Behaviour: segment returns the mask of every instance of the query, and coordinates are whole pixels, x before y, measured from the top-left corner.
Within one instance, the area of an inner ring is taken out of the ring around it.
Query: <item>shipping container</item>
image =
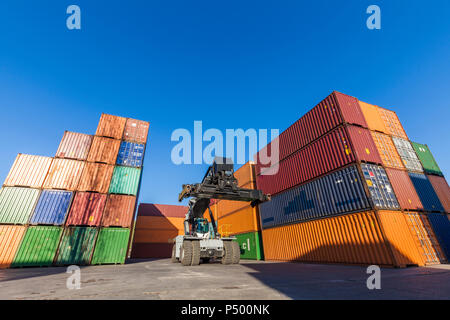
[[[403,169],[405,168],[391,137],[385,134],[380,133],[373,131],[371,133],[374,141],[376,145],[384,166],[394,168],[399,168]]]
[[[399,137],[404,139],[408,139],[403,127],[400,122],[396,113],[393,111],[382,108],[378,106],[359,101],[360,107],[367,123],[369,129],[376,131],[382,132],[386,134]]]
[[[94,246],[98,231],[97,228],[91,227],[69,227],[65,229],[61,239],[55,264],[58,265],[88,265],[92,256]]]
[[[263,252],[262,241],[261,237],[260,232],[252,232],[243,234],[235,235],[239,244],[241,253],[240,258],[242,259],[259,260],[263,260]]]
[[[114,170],[114,166],[106,164],[98,163],[86,163],[80,182],[77,189],[79,191],[88,191],[102,193],[107,193],[109,189],[112,176]]]
[[[150,216],[138,216],[136,223],[136,229],[149,229],[156,230],[154,229],[165,230],[184,230],[184,218],[174,217]]]
[[[135,228],[134,243],[172,243],[173,239],[179,235],[184,235],[184,229],[149,229]]]
[[[256,185],[255,165],[254,162],[250,161],[241,166],[241,167],[234,172],[234,175],[238,182],[238,186],[242,187],[245,186],[250,189],[254,189],[256,188],[255,183]]]
[[[120,146],[121,141],[116,139],[95,136],[93,139],[92,145],[89,152],[87,160],[89,162],[94,162],[115,165]]]
[[[43,190],[40,195],[39,199],[29,223],[35,225],[41,224],[42,225],[60,225],[64,224],[69,209],[71,204],[73,193],[68,191],[50,190]]]
[[[411,142],[412,145],[420,161],[425,172],[438,175],[443,176],[443,174],[439,167],[428,146],[423,144],[420,144],[415,142]]]
[[[85,166],[85,162],[81,161],[66,159],[57,159],[57,158],[52,161],[52,164],[43,185],[43,188],[48,189],[60,189],[70,191],[75,191],[77,187],[81,177],[83,170]]]
[[[262,230],[264,253],[264,259],[269,260],[294,261],[320,263],[336,263],[393,266],[403,267],[411,264],[424,265],[420,256],[405,220],[400,211],[386,211],[379,214],[372,212],[363,212],[316,220]],[[379,225],[383,223],[383,228]]]
[[[18,226],[0,225],[0,269],[10,267],[12,262],[21,242],[23,236],[26,230],[26,226]]]
[[[172,253],[173,244],[167,243],[134,243],[132,249],[131,258],[137,259],[160,258],[170,258]]]
[[[153,204],[145,203],[140,203],[138,210],[138,216],[149,216],[172,217],[179,217],[184,218],[188,211],[188,206],[174,205]]]
[[[18,154],[15,160],[13,165],[10,170],[8,175],[4,182],[4,186],[19,186],[35,188],[41,188],[49,170],[50,166],[52,162],[52,158],[48,157],[39,156],[22,154]]]
[[[430,182],[425,174],[409,172],[409,176],[423,205],[426,211],[445,211],[437,196]]]
[[[133,195],[136,197],[140,181],[140,177],[141,169],[137,168],[119,166],[115,166],[114,171],[109,190],[109,193],[114,194],[120,194]]]
[[[424,261],[426,265],[432,264],[436,264],[445,263],[446,259],[444,254],[438,242],[427,217],[425,214],[420,214],[416,212],[407,212],[405,216],[411,232]]]
[[[435,234],[444,253],[446,255],[447,261],[450,261],[450,222],[444,214],[436,213],[432,213],[427,215],[427,216]]]
[[[322,137],[279,163],[279,171],[275,174],[266,174],[271,169],[265,169],[257,178],[257,187],[265,193],[274,195],[278,193],[342,167],[356,161],[372,162],[381,164],[381,159],[369,131],[359,127],[350,126],[339,128]]]
[[[423,169],[421,164],[410,142],[404,139],[396,137],[393,137],[392,139],[397,150],[401,158],[406,169],[410,171],[421,172],[422,174]]]
[[[65,132],[58,149],[56,153],[56,158],[64,158],[80,160],[86,160],[92,141],[93,137],[91,135],[80,133],[65,131]]]
[[[149,128],[149,122],[128,118],[126,122],[125,128],[123,136],[123,140],[128,141],[133,141],[139,143],[145,144],[147,141],[148,132]]]
[[[401,209],[406,210],[424,210],[424,208],[421,201],[409,176],[407,171],[397,169],[389,168],[385,168],[386,172],[389,178],[390,183],[393,189]]]
[[[40,193],[38,189],[15,187],[4,187],[0,189],[0,223],[5,224],[26,224],[32,214]]]
[[[68,217],[66,223],[67,226],[73,225],[76,226],[99,226],[101,221],[104,208],[105,208],[107,196],[106,194],[93,193],[87,192],[77,192],[73,200]]]
[[[450,188],[447,182],[444,177],[437,176],[433,175],[427,175],[427,177],[431,184],[443,207],[445,212],[450,213]]]
[[[125,263],[128,245],[130,234],[130,229],[122,228],[101,228],[99,233],[95,247],[94,253],[91,262],[91,264],[95,265],[100,264],[121,264]]]
[[[353,165],[322,177],[310,182],[272,197],[271,201],[265,202],[259,205],[259,210],[263,229],[307,220],[311,220],[334,215],[342,214],[350,212],[363,211],[371,208],[370,202],[366,194],[361,176],[356,165]],[[379,185],[375,183],[375,188]]]
[[[134,196],[121,195],[109,194],[107,201],[106,206],[101,223],[102,226],[109,227],[113,226],[120,227],[124,227],[128,228],[132,226],[131,225],[134,215],[136,203],[136,197]]]
[[[371,198],[375,208],[382,209],[386,209],[395,210],[400,209],[400,207],[391,185],[389,181],[388,177],[383,167],[375,165],[362,163],[361,167]]]
[[[143,163],[143,159],[144,155],[145,145],[136,143],[123,141],[120,146],[119,152],[117,158],[116,164],[122,166],[141,167]]]
[[[27,228],[25,235],[11,266],[12,267],[24,267],[35,266],[39,267],[52,265],[59,243],[63,228],[56,226],[32,226]]]
[[[333,129],[344,123],[353,124],[364,127],[368,127],[356,98],[335,91],[327,97],[288,128],[280,134],[278,138],[274,139],[274,142],[270,143],[259,152],[256,156],[257,166],[257,174],[259,174],[259,167],[262,166],[261,160],[261,154],[271,154],[272,144],[278,144],[279,148],[279,160],[281,161]]]
[[[217,220],[218,232],[223,235],[228,235],[233,234],[255,232],[260,230],[259,215],[257,207],[252,208],[251,206],[247,206],[247,207],[238,211],[231,213],[227,213],[223,212],[218,209],[218,218]]]
[[[123,134],[125,126],[127,119],[122,117],[106,114],[102,114],[96,132],[96,136],[107,137],[115,139],[122,139]]]

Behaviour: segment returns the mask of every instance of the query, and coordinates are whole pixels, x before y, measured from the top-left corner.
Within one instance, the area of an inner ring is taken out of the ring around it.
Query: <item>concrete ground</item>
[[[365,267],[336,265],[324,265],[247,261],[241,261],[241,265],[224,265],[214,263],[191,267],[184,267],[179,264],[172,264],[168,258],[160,260],[133,260],[124,265],[89,266],[81,268],[81,290],[67,290],[66,283],[69,275],[64,267],[10,269],[0,270],[0,299],[161,299],[235,299],[239,300],[254,299],[450,299],[450,265],[444,265],[421,268],[393,269],[381,269],[381,290],[368,290],[366,285],[367,275]]]

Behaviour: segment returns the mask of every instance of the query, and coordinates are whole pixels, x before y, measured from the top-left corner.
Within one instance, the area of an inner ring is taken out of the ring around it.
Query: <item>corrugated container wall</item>
[[[149,122],[138,120],[133,119],[129,118],[130,119],[127,119],[123,136],[123,140],[129,141],[133,141],[139,143],[145,144],[147,141],[148,132],[149,128]]]
[[[136,196],[119,195],[109,194],[101,223],[102,226],[109,227],[113,226],[120,227],[130,227],[132,220],[134,216],[136,200]]]
[[[122,166],[141,167],[142,165],[144,154],[145,146],[142,144],[138,144],[136,143],[123,141],[120,146],[116,164]]]
[[[76,225],[95,226],[99,226],[102,218],[102,214],[106,203],[107,195],[103,194],[96,193],[82,192],[77,192],[74,198],[66,224],[67,225]]]
[[[92,146],[89,152],[88,156],[87,161],[92,162],[104,163],[114,165],[116,162],[116,160],[120,146],[121,141],[115,139],[95,136],[93,139]]]
[[[98,163],[86,163],[80,182],[77,189],[79,191],[87,191],[103,193],[107,193],[109,188],[112,177],[114,166],[106,164]]]
[[[4,186],[21,186],[35,188],[41,188],[43,184],[52,162],[52,158],[39,156],[22,154],[18,154],[10,171],[7,177],[4,182]]]
[[[428,214],[428,218],[437,238],[438,238],[440,244],[442,249],[446,255],[447,261],[450,261],[450,222],[444,214],[434,213],[430,213],[432,214]]]
[[[390,136],[380,133],[372,131],[371,133],[374,141],[376,145],[384,166],[394,168],[399,168],[404,169],[404,165]]]
[[[85,164],[85,162],[81,161],[66,159],[54,159],[51,166],[48,174],[43,185],[43,188],[48,189],[59,189],[71,191],[75,191],[77,187],[81,177]]]
[[[439,199],[443,207],[445,212],[450,213],[450,188],[447,182],[444,177],[437,176],[431,175],[427,175],[428,180],[429,180],[433,187],[435,192]]]
[[[35,225],[39,224],[50,225],[60,225],[64,224],[71,203],[73,192],[66,191],[50,190],[43,190],[40,196],[37,204],[34,210],[34,214],[31,218],[29,223]]]
[[[384,168],[380,166],[369,164],[362,163],[361,166],[362,172],[368,188],[373,205],[378,209],[385,209],[396,210],[400,209],[398,202],[388,178]]]
[[[125,261],[128,245],[130,233],[130,229],[120,228],[101,228],[98,236],[97,241],[92,259],[90,264],[123,264]]]
[[[89,264],[94,248],[94,246],[98,230],[92,227],[67,227],[64,231],[59,247],[57,257],[55,261],[55,265],[85,265]]]
[[[149,216],[172,217],[177,217],[184,218],[188,210],[188,206],[174,205],[153,204],[147,203],[140,203],[138,210],[138,216]]]
[[[63,137],[56,153],[56,158],[64,158],[80,160],[86,160],[89,152],[93,137],[91,135],[80,133],[66,131]]]
[[[424,174],[409,172],[409,176],[422,203],[426,211],[444,211],[444,210],[433,188],[426,175]]]
[[[21,242],[23,236],[26,230],[26,226],[16,226],[0,225],[0,269],[10,267],[12,262]]]
[[[392,137],[393,141],[396,148],[402,160],[405,167],[410,171],[423,172],[422,166],[410,142],[407,140],[396,137]]]
[[[413,142],[411,142],[412,145],[424,169],[427,173],[435,174],[443,176],[443,174],[439,167],[428,146],[426,145]]]
[[[263,254],[262,241],[261,237],[260,232],[252,232],[250,233],[240,234],[235,236],[240,247],[241,255],[241,259],[263,260]]]
[[[398,169],[386,168],[386,172],[389,178],[390,182],[400,206],[401,209],[406,210],[422,210],[424,209],[419,197],[409,176],[407,171],[400,170]]]
[[[36,203],[39,197],[40,191],[37,189],[13,187],[3,187],[0,191],[0,223],[7,224],[26,224],[28,221],[32,213]]]
[[[102,114],[97,128],[96,135],[97,136],[107,137],[115,139],[122,139],[123,134],[125,126],[127,119],[122,117],[106,114]]]
[[[244,208],[232,213],[225,213],[221,209],[216,209],[218,213],[218,221],[217,221],[219,233],[223,235],[234,235],[244,233],[255,232],[260,230],[258,210],[259,208],[255,207],[248,206]],[[221,201],[216,208],[219,208]]]
[[[136,196],[139,186],[141,169],[129,167],[117,166],[114,169],[114,171],[109,190],[109,193],[114,194],[119,194],[132,195]]]

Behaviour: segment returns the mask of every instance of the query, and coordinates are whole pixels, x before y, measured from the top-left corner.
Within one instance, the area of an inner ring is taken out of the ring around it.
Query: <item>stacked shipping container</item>
[[[65,132],[54,158],[43,157],[19,154],[10,171],[0,192],[0,240],[2,246],[0,253],[0,267],[7,267],[82,264],[124,263],[129,243],[130,232],[133,222],[149,125],[143,121],[102,114],[95,136],[71,132]],[[124,145],[124,152],[119,152]],[[110,184],[115,181],[114,187]]]
[[[419,175],[424,176],[422,166],[395,112],[359,101],[355,98],[338,92],[334,92],[302,117],[259,152],[256,158],[257,187],[266,193],[272,194],[272,201],[260,205],[263,241],[266,259],[365,264],[371,263],[383,265],[404,266],[411,264],[420,265],[446,261],[428,220],[428,216],[423,213],[411,220],[411,216],[425,209],[417,184],[423,184],[422,180],[416,183],[412,176]],[[279,162],[268,167],[261,160],[261,155],[270,154],[278,142],[279,148]],[[442,211],[436,196],[426,204],[433,210]],[[429,199],[433,188],[425,188]]]

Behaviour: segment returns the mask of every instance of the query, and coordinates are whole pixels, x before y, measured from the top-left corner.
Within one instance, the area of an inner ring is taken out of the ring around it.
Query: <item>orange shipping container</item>
[[[87,191],[103,193],[107,193],[108,191],[114,169],[113,165],[102,164],[98,163],[87,163],[83,171],[81,179],[77,189],[79,191]]]
[[[0,269],[9,267],[13,261],[15,255],[21,242],[23,236],[25,232],[26,228],[25,226],[18,226],[2,225],[0,228]]]
[[[140,217],[138,216],[136,223],[136,229],[149,229],[153,230],[157,229],[174,230],[172,229],[180,230],[184,230],[184,218],[172,217],[145,216]]]
[[[395,112],[378,106],[359,101],[360,106],[370,130],[382,132],[386,134],[408,139],[403,127],[401,124],[397,115]]]
[[[375,264],[383,266],[395,266],[404,267],[411,264],[423,265],[423,261],[414,242],[405,219],[401,212],[389,211],[381,211],[377,213],[371,212],[364,212],[323,219],[316,220],[268,229],[262,231],[265,259],[272,260],[355,264]]]
[[[102,114],[97,128],[96,134],[97,136],[108,137],[116,139],[122,139],[126,122],[127,119],[122,117],[106,114]]]
[[[258,208],[249,206],[245,208],[233,213],[225,215],[219,216],[218,223],[218,232],[223,235],[234,235],[239,234],[260,231],[259,221]]]
[[[56,157],[53,161],[47,176],[43,185],[43,188],[50,189],[60,189],[72,191],[76,190],[84,168],[85,162],[81,161],[65,159],[57,159]]]
[[[93,140],[87,160],[87,161],[92,162],[96,162],[110,164],[115,165],[117,157],[120,146],[120,140],[110,138],[100,137],[95,136]]]
[[[5,186],[20,186],[36,188],[41,188],[43,184],[52,162],[52,158],[33,155],[22,154],[18,154],[4,183]]]
[[[242,186],[247,185],[246,189],[247,188],[251,188],[248,186],[254,184],[256,180],[255,171],[255,166],[253,162],[248,162],[243,165],[237,170],[234,173],[235,178],[238,180],[238,184],[241,188]]]
[[[393,142],[391,137],[385,134],[380,133],[371,131],[372,136],[381,158],[384,166],[388,167],[405,169],[402,161]]]
[[[123,140],[135,142],[143,144],[147,143],[147,139],[149,127],[149,122],[138,120],[128,118],[126,122],[123,138]]]
[[[380,116],[383,122],[386,129],[387,134],[395,136],[408,140],[408,138],[404,129],[397,115],[394,111],[383,108],[380,107],[379,110]]]
[[[56,155],[57,158],[64,158],[80,160],[86,160],[92,141],[92,136],[87,134],[77,133],[73,132],[65,131],[64,135],[57,150]]]
[[[134,216],[136,201],[136,196],[120,195],[112,195],[111,193],[108,197],[102,220],[101,225],[107,227],[115,226],[120,227],[130,227]]]
[[[375,131],[384,132],[382,133],[387,133],[387,130],[382,119],[381,118],[379,112],[379,108],[378,106],[359,101],[360,106],[363,113],[369,129]]]
[[[171,243],[173,239],[179,235],[183,235],[185,230],[176,229],[174,228],[169,230],[145,229],[136,229],[134,237],[134,243]]]

